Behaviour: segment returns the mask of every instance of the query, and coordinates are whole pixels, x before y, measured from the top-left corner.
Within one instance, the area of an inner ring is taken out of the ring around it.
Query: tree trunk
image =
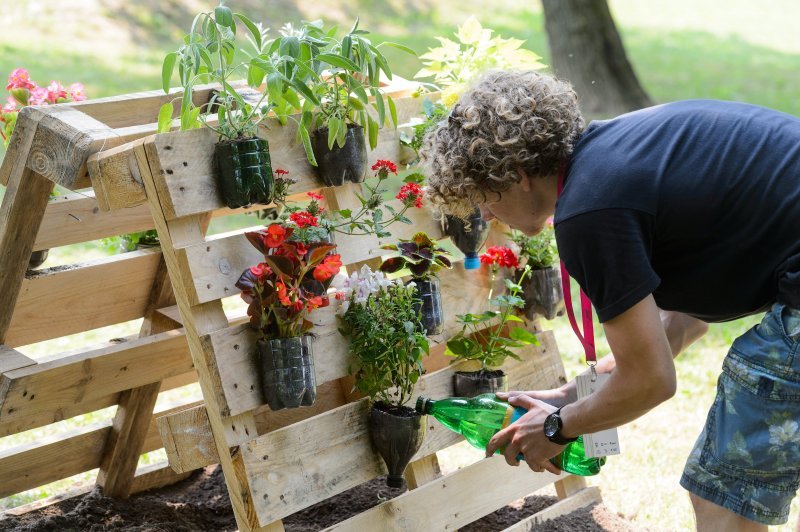
[[[579,96],[581,110],[587,118],[612,116],[652,105],[652,101],[641,86],[626,55],[624,47],[612,17],[606,0],[543,0],[545,23],[551,54],[552,67],[557,76],[571,82]]]

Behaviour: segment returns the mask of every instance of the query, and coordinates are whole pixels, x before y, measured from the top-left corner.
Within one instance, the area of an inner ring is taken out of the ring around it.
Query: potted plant
[[[339,41],[333,31],[325,32],[328,42],[323,51],[315,55],[319,71],[308,77],[308,87],[315,98],[306,100],[298,126],[298,136],[304,145],[309,162],[316,167],[325,186],[336,186],[348,181],[359,183],[366,179],[367,157],[366,144],[373,150],[377,146],[378,130],[386,123],[387,114],[396,127],[397,115],[395,104],[390,96],[384,96],[380,83],[381,72],[391,81],[392,74],[388,61],[381,51],[382,46],[391,46],[416,56],[412,49],[389,41],[374,45],[367,37],[368,31],[360,29],[358,18],[352,28]],[[377,120],[368,112],[369,106],[375,109]]]
[[[362,206],[357,210],[345,209],[333,211],[326,209],[323,204],[323,196],[316,192],[307,192],[308,202],[301,204],[288,204],[284,198],[275,200],[283,207],[281,218],[298,226],[298,230],[308,230],[318,232],[318,238],[333,240],[335,233],[364,236],[373,234],[380,238],[392,236],[387,228],[397,222],[410,224],[411,220],[405,216],[406,211],[413,207],[422,209],[423,191],[417,184],[403,185],[395,197],[402,205],[399,210],[384,202],[384,194],[388,191],[383,185],[390,175],[397,173],[397,167],[392,161],[378,160],[372,167],[376,179],[367,181],[363,187],[366,194],[357,196]]]
[[[295,92],[308,93],[307,87],[294,75],[299,60],[288,52],[299,54],[299,46],[289,46],[287,37],[267,40],[267,31],[240,13],[234,13],[222,3],[211,12],[202,12],[195,17],[189,34],[185,36],[183,45],[176,51],[166,55],[162,70],[162,84],[165,92],[169,92],[170,80],[177,64],[183,91],[180,113],[181,131],[204,126],[219,134],[214,155],[219,190],[226,205],[231,208],[270,203],[273,198],[272,170],[267,139],[257,136],[259,126],[274,108],[285,112]],[[192,88],[199,83],[216,83],[220,86],[208,103],[196,106],[192,99]],[[158,132],[170,131],[174,105],[169,101],[160,110],[158,118]],[[258,88],[265,82],[265,90],[251,100],[246,100],[236,88],[235,78],[246,81],[251,88]],[[237,20],[248,29],[252,52],[241,49],[236,38]],[[248,61],[240,61],[239,53],[248,53]]]
[[[454,392],[457,397],[472,397],[485,393],[493,393],[497,391],[507,391],[507,377],[501,369],[491,369],[500,367],[507,357],[520,359],[511,349],[530,344],[538,345],[538,339],[524,328],[519,326],[508,328],[508,322],[523,322],[513,311],[523,306],[523,301],[519,296],[521,289],[520,285],[506,278],[505,285],[508,293],[492,298],[489,293],[489,309],[480,314],[469,313],[457,316],[458,321],[463,325],[461,331],[448,340],[445,354],[454,357],[454,362],[464,360],[480,362],[481,366],[478,371],[459,371],[454,374]],[[517,258],[510,249],[498,246],[492,246],[481,257],[482,262],[491,266],[493,282],[499,267],[513,268],[518,264]],[[529,274],[530,268],[523,269],[522,280]]]
[[[339,255],[329,253],[336,247],[326,242],[305,242],[293,238],[294,229],[275,222],[262,231],[244,233],[249,242],[264,254],[264,261],[244,271],[236,284],[248,306],[251,325],[258,331],[257,356],[264,397],[272,410],[313,405],[316,395],[316,384],[312,346],[311,323],[308,318],[314,309],[329,305],[327,290],[333,277],[342,268]]]
[[[490,229],[489,222],[483,219],[480,210],[478,208],[465,218],[454,215],[445,215],[442,219],[443,228],[446,235],[450,236],[456,247],[465,254],[464,269],[476,269],[480,267],[480,262],[478,252],[487,240]]]
[[[57,81],[53,81],[46,87],[37,85],[31,78],[28,71],[23,68],[16,68],[9,74],[7,88],[9,92],[6,102],[0,109],[0,137],[3,141],[4,147],[8,147],[14,130],[19,111],[26,106],[44,106],[68,102],[76,102],[86,100],[82,83],[73,83],[67,89]],[[49,254],[49,249],[32,251],[28,265],[28,269],[34,269],[40,267],[46,260]],[[55,187],[51,193],[51,197],[56,196]]]
[[[404,485],[403,471],[424,440],[425,422],[423,416],[410,407],[404,405],[411,399],[414,386],[424,371],[422,358],[429,354],[429,344],[421,329],[416,308],[414,284],[404,285],[400,280],[390,281],[380,272],[373,272],[365,265],[360,272],[355,272],[346,280],[343,291],[336,296],[344,300],[339,310],[343,323],[342,333],[350,337],[349,349],[351,360],[349,371],[355,378],[354,389],[370,398],[369,429],[373,444],[383,458],[388,468],[387,486],[401,489]]]
[[[518,231],[512,231],[509,235],[519,248],[520,258],[525,260],[525,264],[531,268],[531,275],[523,281],[519,280],[523,271],[519,268],[516,273],[517,281],[522,287],[525,303],[523,311],[527,318],[532,319],[536,313],[549,320],[553,319],[563,311],[564,303],[560,270],[556,265],[558,259],[557,250],[554,239],[554,232],[552,220],[548,220],[546,226],[538,235],[527,236]]]
[[[416,294],[417,308],[420,313],[422,326],[428,335],[439,334],[443,331],[444,319],[439,279],[434,274],[442,267],[449,268],[453,267],[449,257],[444,249],[440,247],[437,241],[432,239],[424,232],[418,232],[409,240],[402,239],[396,244],[389,244],[381,247],[396,252],[382,263],[380,270],[386,273],[394,273],[406,267],[411,271],[412,281],[416,286]]]

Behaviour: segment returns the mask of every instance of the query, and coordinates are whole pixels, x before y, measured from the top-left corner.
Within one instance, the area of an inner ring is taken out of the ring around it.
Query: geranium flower
[[[267,234],[264,239],[265,244],[267,248],[277,248],[285,241],[287,230],[279,224],[271,224],[267,229]]]
[[[406,205],[412,205],[418,208],[422,208],[422,199],[424,193],[420,185],[411,182],[403,185],[399,191],[395,198],[401,200]]]
[[[375,164],[370,168],[374,171],[379,173],[382,171],[388,172],[397,173],[397,168],[395,164],[391,161],[387,160],[377,160]]]
[[[322,201],[324,199],[323,195],[320,194],[312,191],[308,192],[307,191],[307,196],[312,200],[318,201]]]
[[[274,172],[274,174],[280,177],[286,175],[290,174],[289,173],[288,171],[281,169],[275,169]]]
[[[16,89],[26,89],[31,90],[36,87],[35,83],[30,78],[28,71],[23,68],[16,68],[10,73],[8,80],[7,90]]]
[[[296,224],[299,228],[314,227],[318,227],[318,221],[317,217],[310,213],[306,211],[297,211],[290,214],[289,219]]]
[[[492,246],[487,249],[486,253],[482,254],[480,258],[481,263],[496,266],[512,268],[515,268],[519,266],[517,257],[511,249],[503,246]]]

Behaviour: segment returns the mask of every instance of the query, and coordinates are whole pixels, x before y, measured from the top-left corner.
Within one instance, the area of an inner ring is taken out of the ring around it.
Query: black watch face
[[[560,428],[559,418],[557,416],[550,414],[552,415],[547,416],[544,422],[544,430],[546,437],[550,438],[557,434]]]

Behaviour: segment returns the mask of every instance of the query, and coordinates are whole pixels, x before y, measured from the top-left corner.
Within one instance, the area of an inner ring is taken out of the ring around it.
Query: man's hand
[[[575,382],[570,382],[558,388],[549,390],[514,391],[504,392],[497,392],[496,395],[499,399],[505,400],[516,406],[513,400],[520,396],[525,396],[542,401],[557,408],[562,407],[577,400],[577,392]]]
[[[509,398],[509,404],[524,408],[529,411],[513,424],[495,434],[486,447],[486,456],[490,457],[499,449],[503,449],[503,453],[508,464],[514,466],[519,465],[517,458],[519,454],[523,455],[528,466],[535,472],[549,471],[557,475],[562,472],[548,460],[559,454],[565,447],[550,442],[544,435],[543,425],[545,418],[556,409],[548,404],[521,393]]]

